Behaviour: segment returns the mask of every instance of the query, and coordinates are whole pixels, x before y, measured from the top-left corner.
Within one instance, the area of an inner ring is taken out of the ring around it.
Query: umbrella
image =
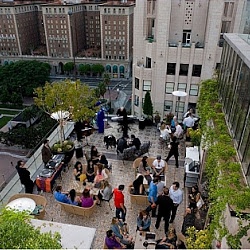
[[[53,113],[52,112],[51,117],[52,119],[59,120],[64,119],[69,117],[69,112],[67,111],[58,111]]]
[[[187,96],[187,93],[183,91],[174,91],[171,93],[175,96],[179,97],[183,97]]]

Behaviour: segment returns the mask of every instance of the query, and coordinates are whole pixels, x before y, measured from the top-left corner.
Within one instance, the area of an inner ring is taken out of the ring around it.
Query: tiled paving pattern
[[[109,180],[113,187],[117,187],[120,183],[125,185],[125,204],[127,208],[127,212],[126,221],[129,226],[131,235],[135,235],[136,225],[136,218],[139,211],[146,208],[142,206],[130,204],[130,199],[127,190],[128,185],[134,180],[134,172],[131,161],[127,161],[123,162],[115,157],[116,153],[115,149],[106,149],[103,143],[103,135],[113,134],[117,139],[122,135],[117,132],[117,123],[110,122],[111,127],[105,130],[104,134],[93,133],[88,139],[90,145],[96,145],[99,152],[112,156],[108,160],[113,164],[113,170]],[[44,193],[48,201],[48,204],[46,210],[45,220],[52,220],[58,222],[93,227],[97,228],[96,236],[92,247],[96,249],[101,249],[104,243],[105,233],[109,228],[112,218],[115,214],[113,200],[111,200],[112,212],[110,209],[107,202],[102,202],[102,207],[96,207],[96,211],[93,217],[89,218],[68,214],[60,210],[60,206],[55,202],[52,194],[48,193]],[[151,141],[152,145],[150,149],[149,155],[153,157],[160,154],[164,160],[168,153],[167,147],[162,148],[162,147],[159,143],[159,133],[155,127],[147,127],[143,130],[138,130],[138,124],[134,124],[130,125],[132,131],[129,131],[129,135],[132,133],[139,137],[141,141]],[[169,161],[167,177],[166,182],[169,187],[173,181],[179,181],[181,188],[184,188],[183,180],[184,178],[184,170],[182,162],[183,162],[185,149],[184,142],[182,142],[180,152],[180,167],[177,169],[174,164],[174,158]],[[73,168],[71,167],[68,172],[63,174],[62,181],[58,180],[58,182],[61,182],[64,190],[70,190],[74,185]],[[186,204],[184,196],[184,202],[179,207],[176,218],[173,225],[179,233],[181,227]],[[155,231],[157,234],[157,238],[163,237],[164,233],[163,227],[164,225],[164,220],[157,231],[154,226],[156,218],[152,218],[151,231]],[[77,159],[74,157],[72,160],[71,165],[73,165]],[[89,152],[90,146],[88,146],[83,149]],[[83,163],[87,162],[85,158],[80,159]]]

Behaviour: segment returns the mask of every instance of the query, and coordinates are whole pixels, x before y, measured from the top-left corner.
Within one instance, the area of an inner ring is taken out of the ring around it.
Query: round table
[[[33,212],[36,206],[36,204],[34,200],[30,198],[20,198],[16,199],[12,201],[6,205],[6,208],[9,208],[14,209],[21,212],[24,211]]]

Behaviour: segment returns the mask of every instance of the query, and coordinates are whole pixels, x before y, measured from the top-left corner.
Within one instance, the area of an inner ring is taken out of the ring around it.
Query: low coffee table
[[[23,211],[27,211],[31,213],[33,212],[36,206],[36,204],[34,200],[30,198],[19,198],[12,201],[6,205],[6,208],[10,208],[21,212]]]

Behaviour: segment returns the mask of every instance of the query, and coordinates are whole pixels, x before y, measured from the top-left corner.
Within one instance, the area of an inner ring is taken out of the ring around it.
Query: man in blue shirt
[[[68,203],[68,204],[70,203],[68,197],[66,193],[62,193],[62,186],[58,186],[57,185],[56,190],[54,193],[54,198],[58,201],[64,203]]]
[[[157,201],[157,190],[158,178],[154,178],[152,182],[150,184],[149,190],[148,201],[150,202],[150,206],[147,207],[146,211],[148,211],[148,212],[152,210],[152,217],[156,217],[156,206],[155,202]]]

